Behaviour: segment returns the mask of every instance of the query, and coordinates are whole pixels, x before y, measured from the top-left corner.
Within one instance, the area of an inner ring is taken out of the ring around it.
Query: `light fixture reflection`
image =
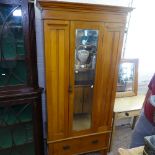
[[[22,16],[22,14],[21,9],[17,9],[19,10],[15,10],[13,13],[13,16]]]

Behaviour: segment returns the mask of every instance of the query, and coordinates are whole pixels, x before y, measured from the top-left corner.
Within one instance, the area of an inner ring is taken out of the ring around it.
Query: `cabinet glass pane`
[[[76,32],[76,42],[75,57],[74,78],[75,76],[74,87],[74,105],[73,124],[73,130],[78,131],[87,129],[91,128],[92,107],[93,97],[93,90],[95,78],[95,73],[96,59],[98,40],[98,30],[81,29],[77,29]]]
[[[25,61],[25,53],[24,44],[23,25],[23,20],[21,8],[20,6],[1,4],[0,5],[0,87],[16,85],[26,84],[27,80],[27,71]]]
[[[32,112],[33,105],[30,103],[24,103],[26,104],[15,105],[1,106],[0,109],[0,154],[6,154],[17,155],[15,154],[22,155],[26,155],[30,154],[33,155],[34,153],[34,146],[33,123]]]

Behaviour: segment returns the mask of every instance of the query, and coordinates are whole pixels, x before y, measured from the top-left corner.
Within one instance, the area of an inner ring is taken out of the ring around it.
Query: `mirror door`
[[[71,38],[70,59],[70,84],[69,88],[70,96],[70,101],[69,105],[70,109],[70,124],[71,132],[76,132],[91,131],[93,127],[93,108],[95,103],[93,102],[95,97],[94,94],[95,89],[96,71],[96,63],[98,58],[98,54],[101,44],[100,38],[101,28],[99,23],[77,22],[72,22],[71,25]]]

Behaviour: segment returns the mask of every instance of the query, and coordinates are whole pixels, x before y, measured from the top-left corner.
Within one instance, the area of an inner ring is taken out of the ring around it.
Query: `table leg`
[[[132,125],[131,128],[134,129],[138,116],[134,116],[133,119]]]

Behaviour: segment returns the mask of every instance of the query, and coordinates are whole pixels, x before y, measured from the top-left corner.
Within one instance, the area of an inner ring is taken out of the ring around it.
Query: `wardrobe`
[[[127,15],[133,8],[114,6],[109,6],[101,4],[87,3],[76,1],[37,0],[37,5],[41,11],[43,23],[44,39],[45,72],[46,82],[47,121],[47,133],[48,155],[68,155],[99,151],[101,154],[106,155],[109,148],[112,129],[113,117],[113,109],[116,91],[116,87],[119,61],[120,61],[123,39],[125,28]]]

